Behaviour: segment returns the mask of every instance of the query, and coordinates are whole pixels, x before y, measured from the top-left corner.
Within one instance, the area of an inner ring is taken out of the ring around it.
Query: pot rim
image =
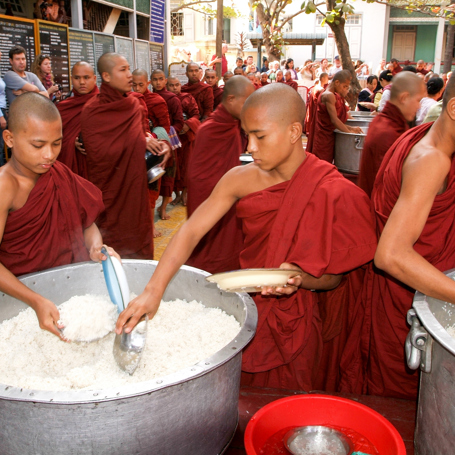
[[[25,401],[55,404],[75,404],[101,402],[117,400],[144,395],[185,382],[192,380],[204,375],[226,363],[236,356],[241,354],[243,348],[248,344],[255,334],[258,318],[256,305],[251,297],[246,293],[236,293],[241,299],[244,305],[245,321],[236,337],[229,343],[213,355],[193,365],[171,374],[148,381],[125,385],[116,388],[108,389],[61,391],[47,391],[14,387],[0,382],[0,399],[15,401]],[[19,278],[21,280],[68,268],[70,265],[72,269],[89,265],[95,267],[101,265],[93,262],[84,262],[54,268],[35,273],[24,275]],[[128,259],[123,259],[121,263],[134,264],[152,263],[156,265],[159,261]],[[212,275],[205,271],[189,266],[183,265],[180,269],[197,272],[204,277]],[[224,293],[218,289],[216,284],[206,282],[206,285],[215,289],[222,294]]]
[[[454,305],[448,302],[444,302],[438,299],[426,296],[418,291],[416,291],[412,306],[415,310],[418,317],[421,323],[430,334],[434,340],[435,340],[451,353],[455,356],[455,338],[449,335],[447,331],[433,314],[429,306],[429,301],[437,301],[443,304]],[[455,268],[454,268],[444,272],[444,274],[453,279],[455,278]]]

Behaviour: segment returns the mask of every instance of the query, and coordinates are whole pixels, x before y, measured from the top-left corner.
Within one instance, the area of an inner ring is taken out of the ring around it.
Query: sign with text
[[[165,34],[165,0],[151,0],[151,5],[150,28],[150,41],[155,43],[164,44]]]
[[[105,53],[111,53],[115,52],[115,41],[113,35],[106,35],[98,33],[94,33],[95,53],[95,57],[96,63],[100,57]],[[102,81],[101,76],[97,70],[97,83],[99,87]]]
[[[70,28],[69,31],[70,60],[70,65],[71,67],[76,63],[80,61],[84,61],[90,64],[94,69],[96,65],[94,45],[94,38],[92,32],[82,31],[75,29]]]
[[[150,54],[149,43],[146,41],[135,40],[134,44],[135,48],[135,63],[136,69],[142,69],[146,70],[149,75],[151,69],[150,62]]]
[[[125,57],[129,64],[131,72],[135,69],[133,42],[131,38],[124,38],[116,36],[115,41],[116,52],[121,55]]]
[[[150,43],[150,71],[152,71],[158,69],[164,70],[164,47],[161,45],[154,44]]]
[[[183,61],[172,63],[169,66],[169,76],[175,77],[179,79],[182,85],[187,83],[188,79],[186,75],[186,70],[187,62]]]

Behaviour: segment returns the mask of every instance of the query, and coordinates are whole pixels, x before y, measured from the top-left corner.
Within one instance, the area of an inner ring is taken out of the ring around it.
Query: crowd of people
[[[16,276],[74,262],[107,259],[101,252],[102,243],[109,245],[109,253],[125,258],[153,259],[154,209],[160,195],[159,217],[168,219],[167,204],[186,204],[189,219],[171,240],[146,288],[120,315],[115,330],[129,332],[144,314],[154,317],[168,283],[183,263],[214,273],[247,268],[287,268],[295,272],[285,287],[264,287],[252,296],[258,308],[258,327],[254,338],[243,353],[242,382],[253,386],[366,393],[405,398],[416,398],[418,374],[407,369],[403,346],[408,330],[406,318],[415,290],[455,303],[455,283],[441,272],[454,267],[455,239],[453,235],[455,176],[454,162],[455,79],[432,74],[420,64],[413,70],[383,63],[378,78],[360,61],[355,72],[367,76],[367,86],[359,96],[359,106],[375,115],[365,140],[358,186],[333,167],[335,130],[361,134],[362,130],[347,123],[350,115],[346,100],[352,81],[351,71],[343,70],[337,58],[331,68],[325,59],[317,65],[309,61],[298,70],[291,59],[256,68],[251,57],[239,60],[231,72],[224,57],[213,57],[205,73],[196,62],[186,64],[187,84],[157,68],[150,75],[145,68],[131,69],[125,57],[111,52],[101,56],[96,65],[102,81],[98,89],[95,69],[85,62],[77,62],[71,70],[72,92],[60,100],[45,56],[36,59],[35,74],[26,71],[25,49],[15,46],[10,52],[11,70],[4,75],[3,86],[10,107],[6,124],[6,102],[1,105],[3,138],[13,154],[0,172],[0,225],[0,290],[25,302],[35,309],[41,327],[61,337],[59,314],[54,304],[20,283]],[[148,183],[144,152],[158,156],[165,172],[161,179]],[[316,80],[306,103],[297,91],[298,75]],[[239,167],[239,156],[247,151],[255,163]],[[212,65],[222,65],[223,82],[219,81]],[[437,121],[424,123],[431,113]],[[378,86],[382,96],[376,105]]]

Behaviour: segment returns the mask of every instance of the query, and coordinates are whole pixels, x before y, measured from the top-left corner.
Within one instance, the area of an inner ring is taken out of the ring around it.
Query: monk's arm
[[[96,224],[92,223],[89,227],[84,230],[84,239],[87,250],[89,251],[90,257],[94,262],[100,262],[105,260],[108,258],[100,251],[103,246],[103,240],[100,232]],[[120,256],[111,247],[107,247],[107,252],[108,250],[110,256],[115,256],[119,260],[121,260]]]
[[[350,132],[350,128],[346,125],[338,118],[336,110],[336,99],[334,94],[330,92],[327,92],[321,95],[324,97],[324,102],[326,106],[330,119],[335,128],[343,132]]]
[[[63,337],[56,327],[60,318],[58,310],[54,304],[49,300],[31,290],[20,281],[0,262],[0,291],[9,295],[25,303],[34,309],[38,319],[40,327],[50,332],[63,339]],[[2,240],[8,214],[13,202],[13,196],[18,189],[10,182],[5,182],[3,178],[0,184],[0,192],[3,196],[0,200],[0,244]]]
[[[229,210],[238,199],[237,192],[241,191],[240,184],[243,180],[236,177],[237,168],[233,168],[221,179],[211,194],[196,210],[171,240],[158,264],[154,273],[142,294],[132,301],[124,311],[119,316],[116,327],[116,332],[120,334],[124,324],[126,333],[132,330],[142,316],[147,313],[151,318],[155,315],[159,307],[163,295],[168,284],[177,271],[187,260],[196,246],[202,238]]]
[[[418,239],[425,225],[435,198],[441,188],[450,169],[450,160],[438,152],[416,159],[412,160],[410,155],[403,166],[402,187],[400,195],[391,213],[382,233],[374,259],[376,266],[407,285],[425,294],[438,299],[455,303],[455,282],[446,276],[415,251],[413,246]]]

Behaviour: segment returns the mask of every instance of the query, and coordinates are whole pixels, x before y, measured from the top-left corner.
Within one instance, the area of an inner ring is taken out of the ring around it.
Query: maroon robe
[[[289,86],[295,90],[298,91],[298,83],[295,81],[291,79],[291,80],[285,82],[285,84]]]
[[[85,244],[84,230],[92,225],[103,210],[102,194],[94,185],[70,171],[66,166],[57,161],[49,171],[39,177],[24,206],[8,214],[2,240],[0,244],[0,262],[12,273],[17,276],[67,264],[91,260]]]
[[[202,82],[198,82],[194,84],[187,83],[183,85],[181,89],[182,92],[191,94],[195,99],[197,103],[200,115],[201,122],[202,121],[209,117],[213,110],[214,101],[213,96],[213,91],[210,86]]]
[[[321,101],[321,97],[319,95],[317,106],[317,110],[314,128],[314,134],[310,136],[310,140],[307,146],[307,151],[315,154],[318,158],[332,163],[334,158],[335,136],[334,132],[335,128],[331,120],[325,104]],[[347,107],[344,99],[338,93],[332,92],[336,96],[336,101],[335,105],[338,118],[345,124],[347,120]]]
[[[365,139],[362,152],[358,185],[370,196],[372,192],[376,176],[384,157],[388,150],[399,137],[410,128],[398,107],[388,101],[383,110],[372,121]]]
[[[213,87],[212,85],[213,94],[214,98],[214,103],[213,110],[217,110],[216,109],[221,102],[222,101],[223,93],[223,88],[218,86],[216,83]]]
[[[147,89],[143,95],[147,106],[148,112],[148,118],[152,123],[153,127],[162,127],[169,133],[171,123],[170,122],[168,107],[166,102],[159,94],[151,92]]]
[[[326,274],[344,274],[370,261],[373,257],[376,246],[376,239],[367,197],[361,190],[341,176],[335,167],[318,159],[309,153],[306,158],[290,180],[248,195],[238,202],[237,213],[242,222],[245,239],[240,261],[242,268],[278,267],[284,262],[296,264],[304,271],[316,277]],[[258,308],[258,325],[255,337],[243,353],[242,380],[244,384],[261,387],[273,387],[300,390],[312,390],[317,376],[323,347],[322,326],[318,305],[318,293],[300,289],[291,295],[278,297],[255,294],[253,297]]]
[[[186,124],[188,125],[189,129],[185,134],[179,136],[183,147],[177,149],[178,172],[174,186],[175,191],[183,191],[183,189],[187,187],[187,176],[188,160],[191,153],[196,135],[200,125],[199,112],[195,99],[189,93],[181,93],[177,95],[181,102]]]
[[[227,171],[240,164],[240,155],[246,149],[246,141],[240,126],[240,121],[231,116],[222,103],[208,120],[202,124],[198,131],[189,161],[187,175],[188,191],[187,210],[190,217],[199,205],[207,199],[218,182]],[[193,252],[186,264],[214,273],[231,270],[239,269],[239,256],[243,239],[240,222],[235,215],[235,207],[232,207],[229,211],[203,238]]]
[[[312,136],[314,136],[315,122],[317,110],[318,101],[319,97],[324,91],[327,86],[327,83],[323,89],[316,90],[314,86],[309,92],[307,104],[306,108],[305,127],[305,133],[308,139],[307,146],[306,148],[308,152],[312,146],[311,144]]]
[[[111,246],[124,258],[153,259],[153,231],[152,218],[148,198],[145,156],[146,144],[145,133],[143,125],[146,112],[141,103],[131,92],[124,95],[103,82],[100,93],[82,111],[81,125],[87,157],[88,179],[102,190],[105,212],[100,216],[98,224],[105,243]]]
[[[73,96],[62,101],[56,105],[60,113],[62,120],[63,137],[61,151],[57,159],[66,165],[75,173],[85,178],[87,177],[86,157],[75,148],[75,142],[79,135],[81,130],[80,123],[80,115],[86,103],[99,93],[98,87],[96,85],[90,93],[83,95],[79,94],[77,91],[73,90]]]
[[[172,126],[177,134],[180,132],[184,124],[183,112],[181,103],[178,97],[173,93],[164,88],[161,90],[155,90],[154,92],[161,96],[167,104],[171,126]],[[172,156],[166,163],[165,167],[166,171],[165,175],[161,179],[161,184],[159,194],[164,197],[171,197],[174,190],[175,177],[176,177],[178,165],[177,157],[177,153],[174,148],[172,151]]]
[[[404,345],[409,329],[406,318],[407,311],[411,308],[415,290],[370,265],[365,277],[361,298],[351,321],[351,333],[342,364],[342,390],[348,392],[416,399],[418,384],[418,371],[408,370],[406,363]],[[455,263],[455,203],[455,161],[453,158],[445,192],[436,196],[426,223],[418,240],[414,245],[414,249],[436,268],[443,271],[453,268]],[[405,160],[414,145],[424,137],[433,123],[426,123],[408,131],[391,147],[384,158],[376,179],[372,197],[376,217],[378,237],[380,236],[401,191],[402,169]]]

